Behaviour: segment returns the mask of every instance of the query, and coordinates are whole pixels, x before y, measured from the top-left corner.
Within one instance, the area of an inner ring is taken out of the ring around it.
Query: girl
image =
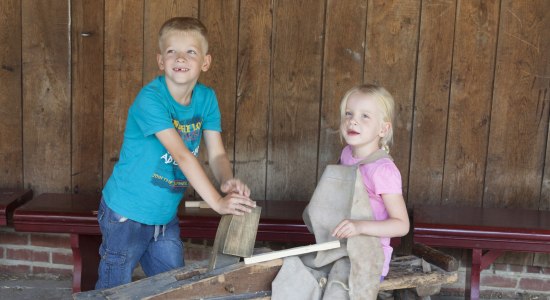
[[[358,220],[346,219],[339,223],[332,232],[333,236],[339,239],[352,237],[358,235],[367,235],[380,237],[385,258],[382,276],[387,275],[393,249],[390,245],[390,238],[404,236],[409,230],[409,221],[406,206],[402,194],[402,186],[400,173],[393,161],[389,158],[383,158],[374,162],[360,166],[360,171],[364,185],[368,193],[375,220]],[[341,121],[340,130],[341,136],[347,144],[341,154],[340,163],[346,165],[355,165],[380,149],[384,150],[389,154],[389,147],[393,138],[392,122],[394,111],[394,101],[392,96],[382,87],[370,84],[365,84],[353,88],[346,93],[341,103]]]

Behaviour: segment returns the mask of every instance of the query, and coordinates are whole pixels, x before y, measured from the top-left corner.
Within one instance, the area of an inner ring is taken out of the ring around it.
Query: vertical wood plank
[[[23,102],[23,137],[24,181],[26,186],[32,188],[35,194],[39,194],[43,192],[61,192],[70,190],[71,182],[71,140],[70,75],[69,9],[67,0],[38,1],[24,0],[22,4],[22,18]]]
[[[432,0],[422,1],[418,62],[411,156],[409,184],[409,203],[437,204],[441,202],[441,198],[446,137],[450,82],[456,6],[456,1]]]
[[[72,139],[72,189],[74,193],[100,194],[103,184],[102,176],[103,150],[103,53],[104,1],[90,0],[71,0],[71,11],[72,27],[71,31],[72,57]]]
[[[104,89],[104,143],[103,178],[104,182],[108,179],[119,156],[123,138],[128,109],[142,87],[143,55],[143,0],[105,0],[105,46]]]
[[[328,0],[325,24],[325,33],[322,88],[321,119],[319,133],[319,147],[318,178],[322,174],[327,164],[334,164],[338,161],[343,145],[341,141],[339,130],[340,120],[340,101],[348,89],[363,82],[364,53],[366,20],[367,16],[367,0],[342,1]],[[354,34],[348,34],[352,27]]]
[[[201,20],[208,30],[209,44],[209,52],[212,57],[212,63],[210,69],[202,75],[199,81],[211,87],[215,90],[222,118],[222,139],[229,158],[232,163],[234,162],[235,115],[236,97],[236,85],[238,34],[239,0],[202,0],[200,3],[199,15]],[[206,151],[203,143],[200,153],[200,159],[212,181],[216,184],[215,177],[208,166]]]
[[[265,200],[266,186],[267,154],[268,124],[269,111],[271,54],[270,50],[273,20],[271,11],[272,7],[270,1],[242,0],[240,5],[237,84],[237,97],[235,143],[235,175],[247,183],[251,191],[251,197],[256,200]]]
[[[17,0],[0,1],[0,118],[0,168],[0,187],[7,188],[23,188],[22,120],[21,63],[21,2]]]
[[[550,82],[550,41],[548,34],[550,27],[550,2],[544,0],[532,1],[527,5],[521,1],[502,1],[497,54],[495,79],[489,141],[487,173],[486,174],[486,190],[483,201],[483,207],[516,207],[538,209],[548,132],[548,111],[550,96],[549,90]]]
[[[489,124],[494,74],[494,64],[498,23],[500,0],[486,1],[482,0],[470,1],[459,0],[458,5],[452,72],[451,95],[449,111],[448,131],[443,182],[442,205],[453,205],[481,206],[482,202],[489,129]]]
[[[164,22],[173,17],[181,16],[196,17],[198,16],[198,0],[157,0],[155,1],[146,1],[144,9],[144,44],[143,48],[144,54],[143,83],[146,84],[157,76],[162,74],[158,67],[156,57],[159,52],[158,35],[160,28]]]
[[[395,100],[394,143],[391,149],[391,154],[402,175],[403,193],[407,200],[409,164],[410,158],[412,117],[415,81],[416,60],[418,48],[418,41],[420,2],[415,0],[401,1],[397,0],[389,1],[376,1],[370,0],[368,4],[364,82],[376,83],[383,86],[391,93]]]
[[[298,1],[281,1],[274,1],[274,23],[272,85],[272,100],[271,104],[269,152],[267,180],[267,198],[271,200],[309,200],[315,187],[317,175],[316,169],[317,163],[319,114],[320,108],[320,89],[321,77],[324,13],[324,3],[316,0]]]

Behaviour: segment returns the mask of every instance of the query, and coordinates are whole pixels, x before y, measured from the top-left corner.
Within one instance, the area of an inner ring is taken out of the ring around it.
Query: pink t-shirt
[[[402,184],[401,175],[395,163],[391,159],[385,158],[360,167],[363,181],[368,193],[371,206],[374,216],[376,220],[384,220],[388,218],[388,214],[381,196],[383,194],[402,194]],[[391,259],[393,249],[390,245],[390,238],[380,238],[385,258],[382,276],[386,276],[389,270],[389,266]],[[365,158],[357,158],[353,157],[351,148],[348,144],[343,150],[341,154],[340,161],[341,165],[354,165]]]

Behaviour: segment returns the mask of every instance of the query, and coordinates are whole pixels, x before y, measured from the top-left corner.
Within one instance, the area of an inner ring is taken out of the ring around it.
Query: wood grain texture
[[[396,0],[390,1],[374,1],[370,0],[368,4],[364,77],[364,82],[376,83],[383,86],[391,93],[395,100],[394,137],[394,143],[391,149],[391,154],[402,175],[403,193],[407,200],[412,126],[416,62],[417,58],[420,9],[420,2],[414,0],[400,1]]]
[[[209,70],[201,75],[199,82],[213,88],[216,93],[222,121],[221,125],[222,129],[221,133],[226,152],[230,162],[234,163],[234,142],[235,118],[237,57],[238,29],[238,15],[239,3],[235,0],[226,1],[204,0],[200,2],[199,11],[199,17],[208,30],[209,48],[209,52],[212,57],[212,62]],[[208,165],[208,156],[206,150],[206,145],[203,139],[199,154],[199,158],[207,174],[214,186],[219,187],[222,182],[217,182],[215,177]]]
[[[22,72],[21,59],[21,1],[17,0],[9,0],[0,2],[0,119],[0,162],[0,177],[1,187],[6,188],[19,188],[23,187],[23,160],[22,137],[22,91],[21,87],[22,83],[21,76]]]
[[[273,200],[309,199],[316,185],[317,171],[318,128],[320,105],[320,88],[324,13],[324,3],[313,0],[305,1],[275,1],[274,8],[274,24],[272,78],[272,98],[270,113],[270,131],[267,179],[268,183],[266,197]]]
[[[209,52],[212,57],[212,64],[209,70],[201,76],[200,81],[211,87],[215,90],[222,117],[222,139],[229,157],[232,162],[234,158],[235,111],[236,97],[236,85],[238,37],[238,30],[239,2],[235,0],[225,1],[202,0],[200,10],[200,18],[207,28],[209,37]]]
[[[271,3],[267,1],[245,0],[240,3],[237,82],[237,101],[235,127],[235,176],[245,181],[251,190],[251,197],[256,200],[265,200],[267,184],[266,180],[267,162],[268,122],[270,97],[271,43],[273,17],[271,12],[272,8]]]
[[[500,1],[458,1],[456,31],[454,45],[452,71],[451,94],[448,118],[448,127],[441,204],[478,206],[482,206],[483,189],[489,132],[489,125],[495,64],[494,66]]]
[[[365,34],[367,11],[367,0],[356,0],[354,1],[327,1],[327,9],[325,23],[325,33],[323,67],[322,86],[322,97],[319,136],[318,176],[320,177],[327,164],[335,164],[339,159],[343,145],[339,130],[340,120],[340,102],[347,90],[363,82],[363,77],[365,45]],[[356,34],[346,34],[352,29]]]
[[[514,1],[503,1],[501,5],[500,27],[499,31],[493,99],[491,117],[486,180],[486,190],[483,200],[483,207],[516,207],[538,209],[546,147],[548,135],[548,118],[550,95],[549,91],[550,81],[550,40],[547,35],[550,28],[550,1],[539,0],[527,5]]]
[[[22,57],[23,65],[22,69],[23,91],[23,137],[24,183],[26,187],[30,187],[37,194],[47,191],[54,192],[69,191],[71,186],[71,117],[70,88],[70,55],[68,2],[63,0],[55,0],[44,2],[26,0],[22,2]]]
[[[76,193],[99,194],[103,186],[103,174],[102,169],[103,147],[103,49],[104,1],[88,0],[72,0],[71,5],[71,89],[72,119],[71,166],[72,186],[71,190]]]
[[[104,72],[104,143],[103,166],[103,178],[104,182],[109,178],[114,165],[118,160],[122,143],[128,109],[142,87],[143,55],[143,0],[105,0],[105,36],[104,59],[105,63]]]
[[[144,32],[143,49],[144,55],[143,78],[144,85],[157,76],[163,74],[158,68],[157,59],[157,55],[159,51],[158,35],[160,28],[164,22],[173,17],[181,17],[185,16],[190,17],[198,17],[198,0],[159,0],[155,1],[145,1],[144,5]]]
[[[421,15],[420,33],[414,115],[410,168],[409,189],[409,204],[426,203],[437,204],[441,202],[441,197],[447,128],[447,121],[450,85],[452,56],[456,9],[456,1],[423,0]]]

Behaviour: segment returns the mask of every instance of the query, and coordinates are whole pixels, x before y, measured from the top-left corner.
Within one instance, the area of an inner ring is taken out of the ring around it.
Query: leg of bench
[[[482,250],[480,249],[472,249],[472,259],[470,275],[470,300],[478,300],[479,298],[480,275],[481,270]]]
[[[73,272],[73,286],[72,284],[73,293],[84,291],[93,290],[98,277],[98,269],[100,257],[99,256],[99,246],[101,242],[101,236],[91,235],[71,234],[71,246],[73,254],[73,263],[74,267]]]
[[[470,299],[475,300],[479,299],[480,279],[480,275],[481,271],[485,269],[493,263],[495,259],[499,257],[504,251],[496,250],[491,250],[486,252],[484,256],[482,249],[472,249],[472,261],[470,277]]]

